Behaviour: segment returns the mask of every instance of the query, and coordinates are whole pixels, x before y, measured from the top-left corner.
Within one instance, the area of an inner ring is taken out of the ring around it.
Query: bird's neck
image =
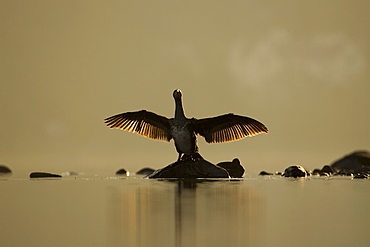
[[[181,98],[177,99],[175,99],[175,119],[186,119],[186,117],[183,109],[182,102]]]

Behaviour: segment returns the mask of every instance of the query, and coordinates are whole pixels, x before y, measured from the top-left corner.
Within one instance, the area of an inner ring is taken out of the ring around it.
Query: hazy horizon
[[[233,1],[222,3],[207,1],[188,2],[146,1],[141,3],[128,1],[0,1],[1,55],[1,86],[0,95],[2,120],[0,124],[0,163],[9,166],[14,173],[27,171],[51,171],[114,172],[122,167],[134,172],[144,167],[160,168],[177,160],[177,154],[173,142],[169,143],[151,140],[132,133],[106,128],[103,119],[118,113],[145,109],[167,117],[173,117],[174,107],[172,92],[177,88],[182,90],[186,116],[199,118],[215,116],[231,112],[257,119],[268,127],[269,133],[225,144],[206,144],[202,137],[198,138],[200,152],[204,158],[214,163],[239,157],[247,172],[265,170],[275,172],[295,164],[311,169],[318,168],[356,150],[370,150],[370,132],[366,130],[369,122],[369,68],[370,48],[369,17],[370,3],[365,1],[324,1],[298,2],[289,0],[281,2]]]

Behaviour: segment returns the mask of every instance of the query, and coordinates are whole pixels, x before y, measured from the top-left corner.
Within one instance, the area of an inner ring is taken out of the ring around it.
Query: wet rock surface
[[[295,166],[291,166],[285,169],[284,174],[283,172],[282,176],[287,177],[296,177],[294,178],[301,177],[305,177],[309,175],[309,174],[302,166],[296,165]]]
[[[62,177],[61,175],[49,173],[43,172],[33,172],[30,174],[30,178],[58,178]]]
[[[331,166],[326,165],[321,169],[320,173],[325,173],[330,175],[335,173],[335,172]]]
[[[155,171],[146,177],[147,178],[230,178],[228,171],[226,169],[213,164],[205,160],[201,159],[202,160],[191,160],[179,161],[171,164],[165,167]]]
[[[122,168],[123,169],[119,169],[116,173],[116,175],[122,176],[123,175],[127,175],[128,173],[128,171],[127,170]]]

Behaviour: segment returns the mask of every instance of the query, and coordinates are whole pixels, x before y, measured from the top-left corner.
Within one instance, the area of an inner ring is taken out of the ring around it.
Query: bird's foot
[[[183,154],[180,160],[183,161],[191,161],[192,159],[192,155],[188,154]]]
[[[204,160],[204,159],[199,153],[195,153],[191,155],[192,160]]]
[[[204,160],[204,158],[198,153],[195,153],[191,154],[183,154],[179,160],[178,159],[178,163],[180,161],[191,161]]]

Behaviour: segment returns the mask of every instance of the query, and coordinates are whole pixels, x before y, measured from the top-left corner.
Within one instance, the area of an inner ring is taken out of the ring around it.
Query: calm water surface
[[[297,179],[289,179],[276,176],[268,177],[252,177],[239,180],[199,180],[195,181],[169,180],[152,180],[133,177],[103,177],[88,176],[57,179],[0,178],[0,246],[196,246],[368,246],[368,226],[370,222],[369,208],[370,204],[370,180],[354,180],[348,177]]]

